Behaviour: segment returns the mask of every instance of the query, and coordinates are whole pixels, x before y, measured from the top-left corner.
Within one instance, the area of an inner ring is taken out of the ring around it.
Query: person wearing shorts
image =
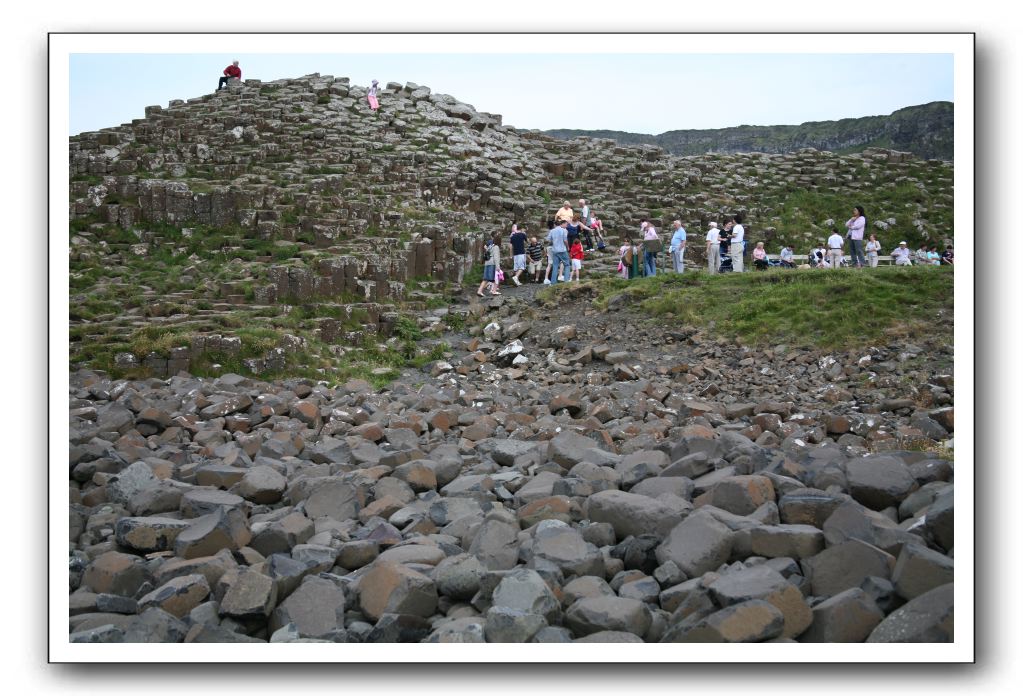
[[[539,273],[543,266],[542,261],[544,253],[544,246],[539,242],[535,236],[530,238],[530,243],[527,248],[528,266],[527,274],[531,274],[534,282],[539,282]]]
[[[526,270],[526,260],[527,256],[526,251],[527,235],[525,231],[518,228],[517,224],[513,224],[510,239],[510,243],[512,248],[513,264],[513,272],[512,281],[518,287],[522,284],[519,280],[519,276]]]

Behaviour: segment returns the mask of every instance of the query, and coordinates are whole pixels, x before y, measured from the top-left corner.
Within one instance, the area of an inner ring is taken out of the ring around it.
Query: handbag
[[[504,280],[504,275],[503,271],[499,267],[496,271],[495,278],[497,282],[503,282]]]

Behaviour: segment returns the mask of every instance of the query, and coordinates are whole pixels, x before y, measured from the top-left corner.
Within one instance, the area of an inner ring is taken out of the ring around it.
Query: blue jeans
[[[644,251],[644,274],[647,276],[652,276],[656,274],[656,258],[657,254],[653,252]]]
[[[561,281],[567,282],[571,273],[569,256],[567,252],[554,252],[554,264],[552,274],[551,283],[556,284],[559,280],[559,270],[562,274]]]
[[[851,247],[851,254],[853,259],[853,263],[858,267],[866,265],[866,261],[863,250],[864,246],[863,240],[854,240],[850,239]]]

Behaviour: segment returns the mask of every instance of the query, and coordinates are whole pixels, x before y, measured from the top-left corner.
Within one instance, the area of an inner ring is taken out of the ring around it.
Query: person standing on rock
[[[684,254],[686,246],[686,231],[679,220],[674,220],[673,225],[674,231],[670,243],[670,251],[673,264],[673,268],[676,273],[684,273]]]
[[[563,219],[548,233],[547,240],[553,252],[553,266],[551,284],[556,284],[560,281],[565,282],[569,279],[570,271],[570,261],[568,253],[567,228],[568,222]]]
[[[589,225],[591,221],[590,216],[590,208],[585,199],[579,199],[580,211],[579,215],[583,223]]]
[[[512,248],[513,264],[513,272],[512,281],[517,286],[521,286],[519,279],[519,275],[526,270],[526,249],[527,235],[524,231],[519,229],[517,225],[513,223],[510,239],[510,243]]]
[[[231,79],[241,80],[242,73],[239,66],[239,61],[235,59],[232,64],[226,67],[223,72],[223,76],[219,80],[217,91],[225,88]]]
[[[477,291],[478,296],[483,297],[485,288],[489,287],[490,295],[498,295],[502,294],[497,289],[498,287],[496,275],[500,265],[500,236],[496,235],[487,242],[485,249],[485,261],[483,269],[483,279]]]
[[[580,230],[590,233],[591,229],[587,225],[583,223],[579,214],[575,214],[572,219],[568,224],[567,228],[568,242],[569,246],[571,247],[575,240],[580,238]],[[590,242],[590,248],[592,251],[592,242]],[[589,238],[588,233],[587,238]]]
[[[641,229],[643,229],[644,267],[644,276],[656,276],[656,261],[657,255],[664,248],[653,224],[644,219],[641,222]]]
[[[866,263],[863,251],[863,237],[867,222],[863,207],[856,205],[853,210],[853,217],[846,222],[847,231],[846,236],[850,239],[851,251],[853,262],[857,268],[862,268]]]
[[[733,272],[743,272],[744,235],[744,228],[742,224],[743,218],[742,213],[736,213],[733,217],[732,223],[730,229],[730,241],[729,254],[732,261],[732,268]]]
[[[581,271],[584,254],[583,246],[581,240],[577,238],[572,245],[569,252],[571,267],[570,281],[573,277],[577,281],[581,280]]]
[[[717,274],[720,266],[720,242],[718,226],[716,222],[710,222],[708,230],[706,234],[706,253],[708,265],[708,272],[711,274]]]
[[[569,201],[564,201],[563,205],[555,214],[555,223],[562,221],[572,221],[574,217],[574,213]]]
[[[866,244],[866,255],[868,263],[871,268],[877,267],[879,255],[881,249],[881,245],[876,239],[875,235],[871,234]]]
[[[843,251],[844,241],[842,237],[838,232],[836,228],[832,228],[832,233],[828,240],[828,245],[831,268],[836,269],[840,269],[843,256]]]
[[[527,248],[528,262],[529,260],[527,273],[531,275],[534,283],[539,283],[539,273],[542,266],[542,260],[544,253],[544,247],[535,236],[530,238],[530,243]]]
[[[367,100],[371,109],[375,112],[379,109],[378,92],[378,82],[375,78],[367,92]]]

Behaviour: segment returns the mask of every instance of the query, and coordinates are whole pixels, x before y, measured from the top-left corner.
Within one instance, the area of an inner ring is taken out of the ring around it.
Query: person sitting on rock
[[[217,91],[226,88],[227,84],[233,79],[241,80],[242,73],[239,67],[239,61],[235,59],[232,64],[226,67],[223,72],[223,76],[219,80]]]
[[[564,201],[563,206],[554,214],[555,224],[563,220],[570,223],[574,218],[574,213],[569,201]]]
[[[953,245],[948,245],[941,257],[941,264],[954,265],[954,254]]]

